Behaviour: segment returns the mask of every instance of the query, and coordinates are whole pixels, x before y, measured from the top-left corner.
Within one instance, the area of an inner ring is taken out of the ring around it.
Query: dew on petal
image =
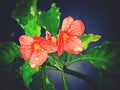
[[[35,57],[35,60],[39,60],[39,58],[37,57]]]
[[[36,64],[34,63],[30,66],[33,68],[35,68]]]
[[[73,47],[73,52],[74,50],[77,54],[77,52],[81,52],[83,49],[81,47],[77,46],[74,48]]]
[[[71,32],[71,30],[68,30],[68,32]]]
[[[40,55],[40,53],[37,54]]]

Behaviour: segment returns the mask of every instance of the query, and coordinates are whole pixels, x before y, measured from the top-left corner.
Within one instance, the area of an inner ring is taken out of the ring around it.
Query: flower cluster
[[[56,37],[51,36],[50,32],[46,31],[46,38],[40,37],[32,37],[24,35],[20,36],[19,40],[20,42],[20,52],[24,60],[28,60],[30,57],[30,66],[33,68],[35,68],[41,65],[47,60],[48,54],[48,53],[52,53],[58,51],[58,54],[59,56],[62,55],[63,50],[66,50],[64,51],[69,52],[73,54],[78,54],[83,51],[84,48],[82,43],[80,39],[77,37],[83,34],[84,32],[85,27],[84,26],[83,22],[80,20],[75,20],[70,16],[67,17],[63,20],[61,29],[59,31],[58,38],[54,38]]]

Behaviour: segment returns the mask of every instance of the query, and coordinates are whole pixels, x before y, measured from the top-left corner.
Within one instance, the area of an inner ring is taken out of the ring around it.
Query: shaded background
[[[80,19],[84,22],[85,26],[85,33],[91,33],[98,34],[102,36],[102,39],[95,43],[91,43],[88,49],[88,50],[92,47],[96,45],[100,45],[102,42],[106,41],[110,41],[115,42],[120,40],[120,13],[119,15],[120,9],[119,11],[120,5],[118,1],[119,0],[38,0],[38,8],[39,8],[43,10],[47,10],[49,9],[52,2],[55,2],[58,7],[60,8],[61,16],[61,23],[64,18],[68,16],[72,16],[75,19]],[[13,41],[17,43],[18,43],[18,37],[22,34],[24,34],[21,27],[19,26],[15,20],[11,18],[11,14],[13,9],[15,8],[16,0],[4,0],[0,2],[0,12],[1,10],[0,17],[0,42]],[[95,68],[90,64],[86,62],[80,61],[81,62],[77,62],[71,65],[69,68],[80,72],[86,75],[94,80],[96,80],[98,76],[98,72],[96,68]],[[17,88],[17,87],[22,88],[20,87],[25,88],[19,83],[22,82],[18,80],[14,80],[7,72],[0,71],[0,86],[1,88],[5,87],[4,88],[3,90],[7,90]],[[67,75],[68,85],[69,83],[70,90],[92,90],[94,89],[83,80],[69,75]],[[48,73],[50,78],[53,82],[55,85],[56,90],[63,90],[62,84],[61,73],[57,71],[55,71],[47,70]]]

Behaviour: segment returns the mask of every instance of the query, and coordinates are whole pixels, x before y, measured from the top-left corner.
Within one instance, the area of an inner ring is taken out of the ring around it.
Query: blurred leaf
[[[101,69],[105,70],[109,73],[116,74],[120,74],[120,42],[113,43],[108,41],[104,42],[101,46],[96,46],[93,48],[87,53],[85,54],[87,55],[81,55],[70,62],[69,65],[73,63],[74,62],[81,60],[83,60],[87,61],[91,63],[96,67],[99,69]]]
[[[83,34],[83,35],[79,37],[82,41],[84,48],[84,50],[88,48],[89,43],[98,41],[101,37],[100,35],[90,34]]]
[[[41,30],[40,32],[41,28],[37,23],[37,0],[17,0],[16,8],[14,10],[12,14],[12,16],[18,23],[23,29],[24,30],[26,35],[33,36],[40,36],[41,32]]]
[[[6,42],[4,43],[0,43],[0,60],[5,64],[11,64],[9,63],[13,62],[14,59],[18,57],[20,57],[19,49],[19,45],[15,44],[17,43],[11,42]]]
[[[33,80],[33,81],[30,86],[31,86],[31,89],[34,90],[55,90],[54,84],[52,83],[48,77],[49,76],[45,73],[45,69],[43,68],[41,68],[41,71],[40,76],[39,76]]]
[[[40,10],[38,13],[39,17],[38,15],[38,22],[40,26],[44,28],[44,29],[49,31],[53,36],[56,36],[58,32],[58,29],[60,21],[60,16],[61,14],[58,7],[57,8],[55,3],[54,2],[51,6],[51,7],[48,11],[44,11]]]
[[[25,62],[20,68],[20,73],[24,81],[26,87],[29,88],[29,85],[32,81],[32,76],[36,73],[38,72],[39,68],[40,67],[34,68],[34,69],[30,67],[29,62],[29,60],[25,61]]]
[[[99,77],[97,81],[98,87],[99,89],[97,90],[120,90],[120,84],[119,86],[120,82],[120,78],[119,75],[114,75],[108,74],[104,72],[99,71],[101,72],[99,72]]]
[[[56,53],[50,53],[48,57],[48,60],[46,61],[47,65],[51,66],[49,67],[54,67],[59,70],[62,70],[63,69],[63,65],[65,65],[61,62],[64,61],[61,59],[64,59],[57,55],[59,54]]]

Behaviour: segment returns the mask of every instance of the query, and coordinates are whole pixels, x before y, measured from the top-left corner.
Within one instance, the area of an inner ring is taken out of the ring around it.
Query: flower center
[[[63,35],[63,39],[66,40],[70,37],[65,33]]]
[[[40,50],[41,48],[39,44],[34,44],[34,50]]]

